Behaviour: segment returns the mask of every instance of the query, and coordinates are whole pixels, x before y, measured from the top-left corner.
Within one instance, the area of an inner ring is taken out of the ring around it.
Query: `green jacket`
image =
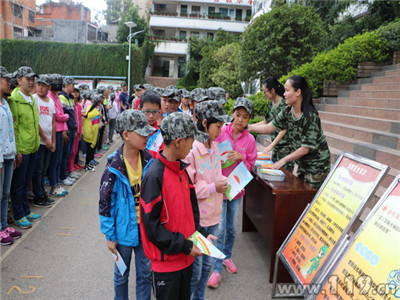
[[[13,117],[14,121],[14,127],[16,146],[18,154],[31,154],[37,152],[39,148],[40,143],[39,130],[39,116],[34,98],[31,94],[32,104],[28,103],[20,93],[20,88],[15,88],[12,93],[8,100]]]

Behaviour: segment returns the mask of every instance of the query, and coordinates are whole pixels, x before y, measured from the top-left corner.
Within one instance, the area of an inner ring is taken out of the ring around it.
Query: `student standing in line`
[[[13,117],[7,101],[5,99],[3,95],[10,92],[10,80],[14,74],[8,72],[6,68],[0,66],[0,226],[1,224],[0,233],[0,245],[9,245],[22,236],[21,232],[17,231],[13,228],[8,226],[7,214],[8,210],[8,201],[14,168],[15,155],[17,154],[15,140],[13,122]]]
[[[14,171],[11,187],[11,199],[13,210],[13,215],[17,225],[21,228],[25,229],[33,227],[31,221],[36,221],[41,219],[41,215],[31,212],[28,202],[27,196],[28,192],[28,187],[33,175],[34,169],[36,166],[38,151],[40,143],[39,132],[38,112],[34,98],[30,92],[35,85],[35,77],[39,76],[30,67],[24,66],[18,69],[17,76],[18,87],[14,89],[9,99],[10,108],[12,112],[14,121],[15,137],[17,151],[16,160],[16,167]]]
[[[288,138],[290,142],[293,152],[287,155],[274,164],[274,168],[279,169],[289,162],[294,160],[298,165],[298,177],[302,179],[314,187],[319,188],[322,184],[329,173],[331,164],[330,159],[330,152],[321,126],[321,122],[317,111],[312,102],[312,96],[311,91],[304,77],[297,75],[289,77],[285,84],[285,91],[284,95],[287,106],[268,124],[249,125],[249,130],[260,133],[268,133],[277,130],[282,130],[287,129]]]
[[[238,97],[235,102],[233,109],[233,117],[234,119],[232,123],[223,127],[221,133],[217,138],[217,142],[222,142],[228,139],[230,142],[233,150],[231,150],[228,159],[236,162],[222,171],[223,175],[227,177],[236,167],[239,163],[243,162],[248,170],[252,170],[257,158],[257,152],[255,139],[246,129],[252,114],[254,106],[252,102],[248,99],[243,97]],[[222,265],[226,267],[227,271],[231,273],[237,273],[238,269],[232,259],[232,252],[236,234],[237,223],[239,218],[240,207],[244,194],[242,190],[234,199],[228,200],[225,196],[224,198],[217,246],[226,256],[225,260],[218,259],[214,259],[213,272],[207,283],[208,287],[213,288],[217,288],[221,279]]]
[[[50,89],[50,81],[48,75],[41,75],[36,79],[37,87],[38,85],[37,92],[34,96],[39,115],[39,125],[40,143],[37,161],[32,180],[34,198],[33,201],[33,206],[40,207],[50,207],[54,201],[54,200],[47,196],[44,183],[51,156],[54,153],[56,145],[56,132],[55,109],[54,102],[47,96]]]
[[[218,231],[223,203],[223,194],[228,190],[228,185],[226,182],[226,177],[222,175],[220,156],[218,145],[215,141],[221,132],[222,125],[227,122],[231,122],[233,118],[225,114],[222,106],[219,101],[211,100],[200,103],[196,106],[196,115],[198,119],[197,127],[208,134],[209,138],[207,142],[203,143],[196,141],[193,144],[193,148],[185,160],[189,165],[187,169],[189,175],[195,187],[196,194],[200,213],[200,224],[211,234],[218,236]],[[205,290],[214,259],[208,255],[195,258],[191,283],[192,300],[201,300],[205,298]]]
[[[108,163],[101,179],[99,209],[101,230],[106,236],[108,249],[117,256],[117,250],[128,268],[122,275],[116,265],[114,272],[114,285],[115,299],[128,300],[128,284],[132,252],[135,251],[136,287],[136,299],[151,300],[151,286],[152,288],[150,261],[144,254],[139,227],[140,219],[139,200],[141,183],[144,175],[152,160],[152,155],[145,149],[147,138],[155,129],[148,124],[142,112],[130,109],[123,112],[117,117],[117,131],[121,136],[124,142],[115,152],[108,157]]]
[[[199,224],[199,211],[194,187],[186,171],[187,164],[182,161],[188,154],[195,139],[201,142],[205,142],[209,139],[207,134],[198,130],[191,117],[181,112],[175,112],[163,119],[161,129],[165,145],[165,149],[159,151],[157,157],[151,165],[143,179],[140,197],[140,213],[141,219],[140,228],[142,236],[142,241],[146,256],[150,259],[153,272],[154,293],[157,300],[165,299],[172,300],[189,300],[191,295],[190,284],[192,273],[192,265],[196,256],[201,256],[202,254],[189,238],[196,230],[210,240],[217,238],[209,233]]]

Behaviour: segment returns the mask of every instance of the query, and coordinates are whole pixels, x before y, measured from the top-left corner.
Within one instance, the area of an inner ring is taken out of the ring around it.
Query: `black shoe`
[[[45,196],[42,196],[42,197],[33,201],[33,206],[37,207],[48,208],[46,207],[51,207],[52,205],[52,203],[51,203],[45,199]]]
[[[45,194],[44,199],[45,200],[50,203],[51,203],[51,204],[55,202],[55,200],[51,198],[48,197],[47,194]]]

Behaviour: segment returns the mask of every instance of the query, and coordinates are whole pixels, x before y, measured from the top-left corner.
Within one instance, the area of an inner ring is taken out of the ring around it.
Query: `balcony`
[[[221,28],[226,31],[232,32],[236,32],[240,33],[244,31],[250,21],[250,17],[243,18],[245,19],[226,16],[214,15],[190,14],[185,14],[183,13],[179,14],[175,12],[151,12],[150,23],[150,27],[173,28],[181,28],[194,29],[211,30],[216,31]]]
[[[155,49],[155,53],[158,54],[164,54],[183,55],[187,56],[188,46],[188,41],[185,39],[177,37],[169,37],[153,36],[149,36],[148,39],[151,40],[158,42],[156,45]]]

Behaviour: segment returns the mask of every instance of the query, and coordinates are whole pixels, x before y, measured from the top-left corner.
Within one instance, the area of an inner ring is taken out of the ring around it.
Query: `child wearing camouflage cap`
[[[114,285],[115,299],[128,299],[128,282],[132,253],[135,252],[136,285],[136,299],[150,300],[152,283],[150,261],[145,256],[142,245],[142,240],[139,230],[140,217],[139,202],[140,188],[143,177],[152,160],[152,155],[145,149],[148,136],[156,130],[149,125],[143,113],[136,110],[130,109],[124,111],[117,117],[116,130],[121,136],[124,142],[115,152],[108,157],[108,163],[101,179],[99,209],[101,230],[106,236],[108,249],[117,256],[117,250],[128,268],[122,275],[116,265],[114,272]]]
[[[211,100],[197,104],[195,110],[198,121],[197,125],[199,129],[205,132],[209,135],[209,139],[204,143],[196,141],[193,144],[193,148],[184,161],[190,164],[187,169],[189,176],[194,184],[200,213],[200,224],[210,233],[217,236],[220,218],[222,212],[223,196],[227,189],[226,177],[222,173],[220,155],[218,148],[218,143],[215,141],[221,132],[222,125],[227,122],[231,122],[233,118],[225,114],[222,106],[219,101]],[[213,258],[208,255],[203,257],[196,257],[193,267],[193,272],[191,284],[192,300],[204,299],[205,295],[205,290],[208,278],[213,262]]]
[[[233,111],[233,117],[234,119],[232,123],[223,127],[220,134],[217,139],[217,142],[222,142],[228,139],[231,144],[232,148],[228,157],[229,161],[235,161],[235,163],[227,167],[222,169],[223,175],[227,177],[236,167],[239,163],[243,162],[248,170],[252,170],[257,158],[257,152],[255,139],[246,129],[252,113],[254,105],[248,98],[240,97],[235,100]],[[236,273],[238,270],[232,259],[232,251],[235,239],[239,212],[241,203],[244,195],[244,191],[238,194],[235,198],[230,201],[224,197],[217,246],[226,256],[225,260],[214,259],[213,272],[208,281],[207,285],[212,288],[217,288],[221,279],[222,263],[230,273]]]
[[[199,211],[196,194],[191,180],[186,170],[188,165],[182,161],[188,154],[195,139],[202,143],[207,142],[209,136],[204,132],[199,131],[191,117],[181,112],[175,112],[164,118],[161,124],[161,130],[165,146],[164,150],[158,152],[157,157],[148,170],[144,178],[140,197],[141,221],[140,225],[143,245],[146,256],[150,259],[153,272],[153,280],[156,299],[190,299],[190,282],[192,274],[192,265],[194,261],[194,257],[202,255],[199,249],[188,238],[197,230],[210,240],[216,238],[204,229],[199,223]]]

